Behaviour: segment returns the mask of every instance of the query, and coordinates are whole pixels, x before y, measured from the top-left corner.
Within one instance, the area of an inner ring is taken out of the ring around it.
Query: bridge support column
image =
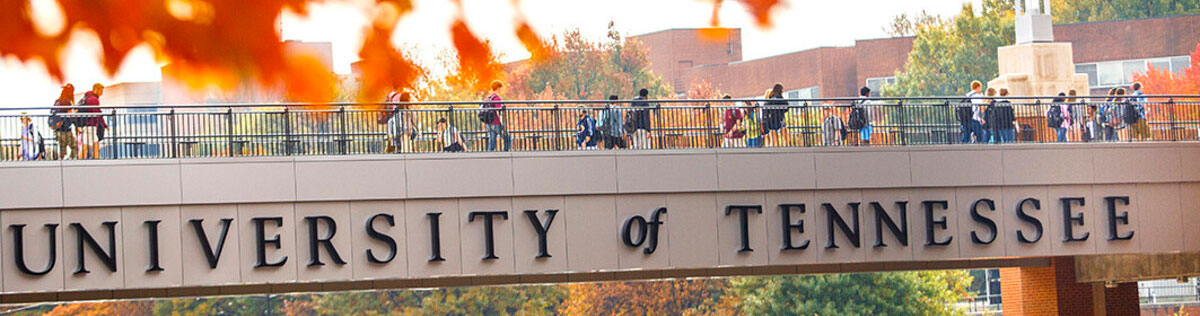
[[[1139,311],[1137,282],[1120,283],[1114,288],[1108,288],[1102,283],[1080,283],[1076,281],[1075,257],[1053,257],[1051,266],[1043,267],[1000,268],[1003,315],[1092,315],[1097,316],[1120,315],[1137,315]]]

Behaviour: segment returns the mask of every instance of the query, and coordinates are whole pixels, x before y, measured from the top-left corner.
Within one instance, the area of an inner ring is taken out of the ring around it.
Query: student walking
[[[1067,130],[1072,124],[1070,106],[1067,102],[1066,93],[1059,93],[1057,98],[1055,98],[1050,106],[1046,109],[1045,115],[1047,122],[1047,126],[1053,129],[1056,134],[1057,142],[1067,142]]]
[[[444,152],[460,152],[464,151],[464,147],[462,143],[461,135],[455,127],[449,125],[445,118],[440,118],[436,123],[436,127],[438,134],[437,139]]]
[[[735,104],[727,104],[732,107],[725,110],[722,121],[722,135],[723,133],[722,147],[744,147],[743,139],[745,135],[744,130],[740,128],[744,116],[743,109],[732,106]],[[725,95],[722,99],[731,99],[731,96]]]
[[[768,91],[763,109],[762,110],[762,123],[764,131],[765,141],[773,146],[778,146],[782,139],[786,138],[786,125],[785,121],[789,106],[788,102],[783,100],[783,94],[784,88],[781,83],[777,83]]]
[[[385,125],[388,138],[388,145],[385,151],[391,153],[399,153],[414,151],[414,141],[418,131],[417,131],[415,119],[412,114],[405,111],[411,107],[406,104],[398,104],[393,106],[385,115],[386,119]],[[412,101],[411,93],[407,92],[392,92],[388,98],[388,102],[393,103],[407,103]]]
[[[856,146],[870,146],[872,134],[871,117],[869,113],[868,105],[873,104],[869,99],[871,89],[865,86],[860,89],[860,98],[852,102],[850,106],[850,113],[846,125],[847,130],[858,132],[858,136]]]
[[[36,129],[27,113],[21,112],[20,121],[22,125],[20,146],[21,156],[24,160],[36,160],[41,158],[42,154],[43,141],[41,135]]]
[[[615,95],[609,95],[610,102],[600,114],[597,129],[601,134],[605,149],[623,148],[627,148],[627,144],[625,140],[626,129],[623,119],[623,111],[615,101],[620,99]]]
[[[59,96],[50,112],[48,123],[54,131],[57,148],[58,159],[63,160],[77,156],[76,142],[75,135],[72,130],[75,125],[75,118],[63,115],[76,112],[73,108],[74,87],[70,84],[66,84],[62,89]]]
[[[487,151],[496,151],[498,141],[503,140],[503,151],[510,151],[512,139],[505,126],[506,119],[505,106],[502,102],[500,94],[505,85],[500,80],[495,80],[491,82],[489,94],[484,100],[483,109],[479,113],[479,118],[485,125],[488,136],[486,147]]]
[[[1104,124],[1104,140],[1110,142],[1119,141],[1119,130],[1124,128],[1124,123],[1122,119],[1122,109],[1121,104],[1123,100],[1120,96],[1124,95],[1124,89],[1112,88],[1109,93],[1110,97],[1106,99],[1106,103],[1101,108],[1101,113]]]
[[[826,107],[822,109],[826,117],[821,124],[822,139],[824,146],[835,146],[842,145],[844,138],[846,135],[846,129],[841,118],[837,114],[836,108],[832,107]]]
[[[1010,101],[1005,99],[1001,99],[994,102],[985,113],[985,119],[989,122],[992,129],[992,143],[1006,143],[1014,141],[1017,128],[1015,122],[1015,113]],[[999,91],[999,97],[1007,97],[1009,93],[1006,88],[1001,88]]]
[[[102,116],[98,114],[91,114],[81,117],[78,123],[81,127],[80,138],[76,140],[80,143],[79,159],[99,159],[99,143],[102,139],[104,131],[108,126]],[[103,95],[104,89],[103,85],[96,83],[91,91],[85,93],[81,103],[79,113],[101,113],[99,98]]]
[[[1139,82],[1134,82],[1131,87],[1132,91],[1124,104],[1125,108],[1123,112],[1124,120],[1130,129],[1130,141],[1137,140],[1149,140],[1152,136],[1147,120],[1145,105],[1146,100],[1142,91],[1142,84]]]
[[[651,123],[650,109],[652,105],[648,100],[649,91],[643,88],[638,91],[638,96],[633,98],[631,105],[633,109],[632,121],[630,125],[633,127],[632,136],[633,149],[649,149],[651,145],[649,134]]]
[[[760,119],[759,109],[752,103],[748,101],[746,104],[746,108],[742,122],[742,130],[744,134],[745,142],[746,147],[753,148],[759,148],[763,147],[763,130],[762,123]]]
[[[960,105],[956,110],[956,115],[961,124],[960,133],[962,136],[961,143],[970,143],[974,138],[974,142],[979,143],[986,142],[982,125],[983,117],[983,112],[981,108],[987,101],[983,99],[982,88],[982,83],[974,80],[971,84],[971,92],[967,93],[966,97]]]
[[[596,121],[590,114],[590,110],[585,107],[587,106],[580,106],[580,110],[581,112],[579,121],[577,121],[576,127],[577,141],[576,139],[577,148],[582,149],[596,149],[597,140]]]

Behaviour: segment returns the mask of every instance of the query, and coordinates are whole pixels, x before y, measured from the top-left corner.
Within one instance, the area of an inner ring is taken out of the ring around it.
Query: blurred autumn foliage
[[[972,278],[963,270],[930,271],[851,274],[759,276],[724,278],[703,278],[616,282],[410,290],[342,292],[102,302],[33,306],[15,314],[24,315],[278,315],[305,316],[332,315],[812,315],[962,315],[953,305],[967,294]]]
[[[1151,67],[1146,73],[1134,73],[1134,81],[1143,83],[1145,94],[1166,95],[1189,95],[1200,94],[1200,42],[1190,54],[1190,64],[1179,73],[1173,72],[1169,69],[1162,69],[1155,67]]]

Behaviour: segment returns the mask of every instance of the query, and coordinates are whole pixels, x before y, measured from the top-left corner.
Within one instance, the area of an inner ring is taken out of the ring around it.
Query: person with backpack
[[[625,140],[626,129],[626,124],[624,121],[624,112],[615,101],[620,98],[615,95],[610,95],[608,100],[612,101],[600,112],[597,130],[601,133],[605,149],[623,148],[627,148],[627,144]]]
[[[1052,103],[1047,109],[1045,113],[1048,127],[1052,128],[1055,132],[1057,137],[1057,142],[1067,142],[1067,129],[1072,125],[1070,106],[1067,102],[1066,93],[1059,93],[1057,98],[1053,99]]]
[[[389,153],[401,153],[414,150],[414,146],[413,141],[416,135],[416,124],[412,114],[404,112],[410,107],[406,104],[396,104],[399,103],[407,103],[412,101],[411,93],[407,92],[400,92],[392,91],[388,97],[388,102],[393,104],[389,105],[389,109],[384,115],[386,132],[388,139],[388,145],[385,151]]]
[[[974,80],[971,84],[971,90],[961,102],[955,110],[957,119],[959,120],[961,126],[960,131],[962,143],[970,143],[974,138],[974,142],[979,143],[986,142],[982,125],[983,117],[981,106],[987,103],[983,98],[982,89],[982,83]]]
[[[729,103],[731,107],[726,109],[723,116],[721,129],[723,137],[721,146],[726,148],[735,147],[742,147],[744,144],[741,139],[745,136],[744,130],[741,129],[741,122],[744,118],[743,110]],[[733,98],[729,95],[724,95],[722,99],[728,100]]]
[[[76,141],[75,136],[72,130],[75,125],[75,119],[62,115],[74,112],[72,99],[74,94],[74,88],[72,84],[66,84],[62,89],[59,96],[50,112],[50,116],[48,119],[48,125],[54,130],[56,143],[58,150],[58,159],[64,160],[78,155],[76,148]]]
[[[495,80],[491,82],[489,93],[481,107],[483,109],[479,113],[479,119],[484,124],[488,134],[487,147],[487,151],[496,151],[497,143],[501,138],[504,142],[503,151],[510,151],[512,139],[505,127],[505,105],[501,103],[502,99],[499,94],[505,85],[500,80]]]
[[[1017,130],[1015,112],[1010,101],[1005,99],[998,99],[985,112],[986,120],[989,122],[992,129],[992,139],[993,143],[1006,143],[1015,141],[1015,136]],[[1002,87],[999,91],[999,96],[1003,98],[1009,96],[1009,90]]]
[[[650,109],[652,105],[648,100],[649,91],[643,88],[638,91],[638,96],[634,97],[630,105],[634,110],[629,112],[629,119],[625,124],[633,129],[625,128],[632,133],[632,141],[634,149],[650,149],[650,141],[649,132],[651,124],[651,120]]]
[[[824,107],[823,111],[826,117],[821,124],[821,128],[824,146],[833,146],[842,145],[846,133],[846,129],[841,118],[837,114],[836,109],[832,107]]]
[[[775,146],[779,144],[780,140],[786,136],[786,115],[789,110],[789,106],[788,102],[783,100],[783,94],[784,88],[781,83],[775,83],[769,91],[768,91],[762,112],[762,121],[766,142]]]
[[[437,131],[437,139],[441,145],[444,152],[460,152],[464,151],[463,141],[457,128],[450,126],[445,118],[439,118],[439,120],[435,123]]]
[[[1124,124],[1122,115],[1123,109],[1121,105],[1123,98],[1118,96],[1124,96],[1124,89],[1112,88],[1109,92],[1110,97],[1106,99],[1106,103],[1101,108],[1101,116],[1104,123],[1104,140],[1111,142],[1120,141],[1119,130],[1124,128]]]
[[[1152,137],[1147,121],[1145,105],[1146,100],[1142,91],[1142,83],[1136,82],[1131,85],[1132,92],[1130,93],[1131,97],[1126,99],[1123,118],[1130,128],[1130,141],[1137,140],[1146,140]]]
[[[33,125],[31,120],[25,112],[21,112],[20,121],[22,125],[20,146],[21,156],[24,160],[36,160],[40,158],[42,154],[43,142],[42,138],[40,134]]]
[[[851,102],[850,107],[850,112],[846,124],[846,128],[854,132],[858,133],[858,142],[855,143],[856,146],[869,146],[872,134],[871,118],[867,106],[874,103],[869,101],[870,91],[869,87],[863,86],[860,90],[860,98]]]
[[[582,105],[580,107],[580,118],[576,125],[577,132],[576,133],[577,137],[576,144],[579,149],[595,149],[597,142],[596,120],[591,117],[589,109]]]
[[[104,89],[103,85],[96,83],[91,91],[86,92],[83,98],[79,104],[81,107],[79,113],[93,113],[85,116],[81,117],[77,125],[81,130],[81,138],[77,139],[80,144],[79,159],[88,159],[89,155],[93,159],[99,159],[99,143],[103,136],[103,131],[109,127],[101,115],[95,113],[101,113],[99,97],[103,95]]]
[[[745,141],[745,146],[751,148],[759,148],[763,147],[763,134],[764,130],[760,119],[759,110],[761,110],[748,100],[745,104],[746,108],[743,116],[741,129],[744,135]]]

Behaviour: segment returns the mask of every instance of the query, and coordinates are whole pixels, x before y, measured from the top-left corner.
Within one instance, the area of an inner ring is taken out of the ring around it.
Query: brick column
[[[1049,267],[1005,268],[1000,269],[1001,289],[1004,315],[1089,315],[1093,316],[1114,315],[1137,315],[1139,311],[1137,283],[1123,283],[1115,288],[1105,288],[1103,284],[1075,283],[1075,265],[1073,257],[1053,257]]]

